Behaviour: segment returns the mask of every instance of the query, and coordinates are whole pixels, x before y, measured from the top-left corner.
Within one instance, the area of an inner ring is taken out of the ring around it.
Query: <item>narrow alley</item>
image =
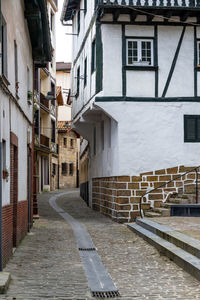
[[[200,299],[200,291],[199,282],[165,257],[160,255],[155,249],[133,233],[124,225],[113,222],[108,218],[88,208],[84,202],[79,196],[79,190],[68,190],[69,194],[60,196],[57,202],[58,206],[69,214],[79,222],[84,224],[94,243],[105,267],[111,276],[114,283],[117,287],[121,296],[115,299],[129,300],[134,299],[166,299],[170,300],[175,299]],[[40,219],[35,222],[33,228],[17,249],[5,270],[11,273],[12,279],[10,286],[6,295],[2,296],[1,299],[18,300],[59,299],[65,300],[74,299],[78,300],[95,299],[91,294],[87,281],[72,228],[49,204],[49,200],[56,192],[44,193],[39,196],[39,209]]]

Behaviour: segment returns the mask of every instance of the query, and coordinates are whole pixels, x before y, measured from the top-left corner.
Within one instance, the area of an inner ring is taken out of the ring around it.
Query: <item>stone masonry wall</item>
[[[119,222],[130,222],[140,215],[140,199],[146,192],[158,187],[163,184],[173,179],[175,180],[163,187],[151,192],[143,198],[142,204],[141,206],[143,210],[148,209],[151,207],[160,207],[160,204],[166,201],[170,194],[177,193],[184,189],[188,185],[194,185],[196,178],[195,171],[188,173],[180,178],[176,179],[179,175],[191,170],[196,167],[177,166],[172,168],[162,169],[148,172],[140,174],[140,176],[119,176],[99,178],[94,178],[92,184],[93,188],[92,199],[92,205],[94,209],[106,215]]]

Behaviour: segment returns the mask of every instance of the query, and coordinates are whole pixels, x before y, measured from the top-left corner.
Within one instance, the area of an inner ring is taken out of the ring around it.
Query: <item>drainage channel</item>
[[[73,230],[79,251],[80,256],[82,261],[91,291],[93,297],[104,298],[112,298],[116,297],[120,295],[110,276],[104,266],[98,254],[90,236],[83,224],[77,221],[69,214],[63,210],[57,205],[56,200],[60,197],[69,194],[74,193],[71,191],[69,192],[61,193],[53,196],[49,199],[49,203],[54,210],[68,222],[71,226]]]

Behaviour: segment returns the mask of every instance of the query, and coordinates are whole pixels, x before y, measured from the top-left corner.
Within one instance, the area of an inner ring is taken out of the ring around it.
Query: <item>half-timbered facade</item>
[[[199,122],[200,110],[200,17],[200,1],[170,0],[108,0],[87,1],[69,0],[64,2],[62,17],[63,23],[72,21],[73,41],[73,50],[72,93],[74,126],[81,135],[88,140],[90,145],[89,158],[90,202],[97,209],[117,219],[130,220],[139,214],[138,195],[134,187],[146,189],[153,187],[153,181],[165,181],[158,176],[159,172],[164,176],[174,167],[179,174],[181,165],[199,165],[199,152],[200,130]],[[115,188],[111,190],[109,185],[108,181],[112,181]],[[134,184],[140,181],[144,181],[144,185]],[[92,180],[93,182],[93,199],[92,196]],[[152,176],[149,180],[146,175]]]

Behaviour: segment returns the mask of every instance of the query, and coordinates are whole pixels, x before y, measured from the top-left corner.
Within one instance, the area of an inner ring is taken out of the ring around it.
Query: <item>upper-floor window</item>
[[[77,32],[79,35],[80,29],[80,9],[78,10],[77,19]]]
[[[84,88],[86,86],[87,82],[87,58],[86,56],[84,63]]]
[[[84,13],[86,16],[87,10],[87,0],[84,0]]]
[[[127,39],[127,65],[130,66],[153,66],[154,62],[153,61],[153,39]]]
[[[51,140],[54,144],[56,139],[56,134],[55,121],[51,120],[51,129],[52,127],[51,134]]]
[[[80,65],[77,70],[77,88],[76,97],[78,97],[80,88]]]
[[[200,115],[184,115],[184,142],[200,142]]]
[[[91,66],[91,72],[94,72],[96,68],[96,40],[94,39],[92,43],[92,51]]]
[[[1,29],[2,35],[2,74],[7,77],[8,73],[7,75],[7,25],[4,18],[3,17],[2,15],[2,25]]]
[[[15,78],[15,85],[16,95],[18,96],[19,83],[18,80],[18,49],[17,44],[15,39],[14,42],[14,62]]]
[[[74,169],[73,163],[70,163],[69,166],[69,175],[72,176],[73,176],[73,167]]]
[[[63,138],[63,144],[66,149],[67,146],[67,138]]]

